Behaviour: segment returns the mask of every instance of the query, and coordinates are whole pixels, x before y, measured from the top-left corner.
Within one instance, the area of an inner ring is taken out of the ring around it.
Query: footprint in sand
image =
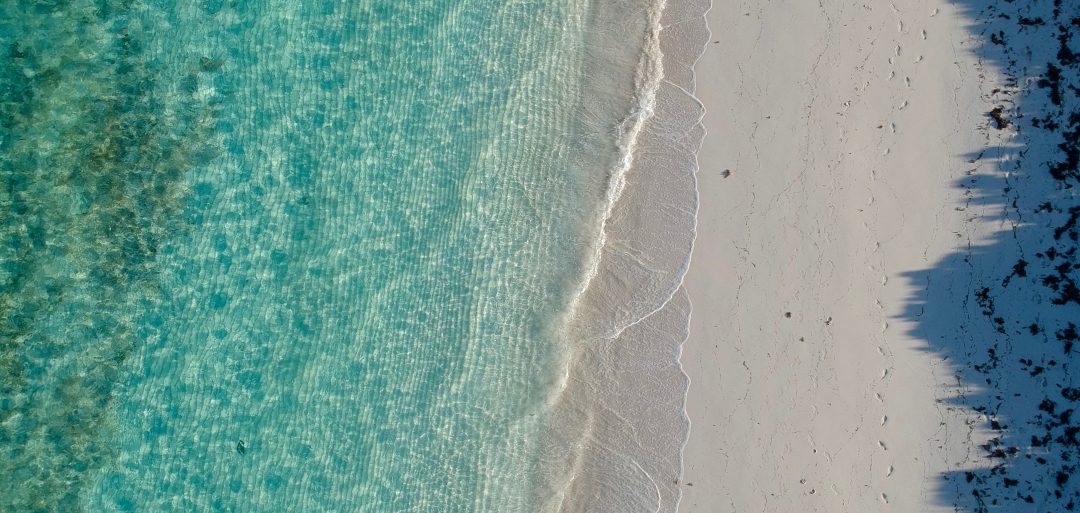
[[[891,477],[895,469],[894,470],[894,466],[890,465],[887,470],[886,477]]]
[[[902,47],[900,45],[896,45],[894,51],[895,56],[900,56],[902,51]]]
[[[896,133],[896,131],[897,127],[895,123],[890,123],[889,125],[892,133]]]
[[[939,8],[935,8],[931,10],[930,17],[933,17],[937,15],[940,11],[940,9]]]
[[[888,148],[887,148],[882,152],[882,156],[886,156],[890,154],[891,150]]]
[[[888,369],[882,369],[880,379],[884,380],[887,377],[888,373]]]
[[[910,103],[906,100],[904,100],[900,105],[898,109],[899,110],[904,110],[909,104]]]
[[[884,442],[879,440],[878,443],[879,446],[882,450],[887,451],[887,450],[886,446]]]
[[[888,277],[886,276],[882,276],[881,281],[882,286],[887,285],[888,281]]]
[[[883,402],[883,398],[880,393],[875,392],[874,396],[879,402]]]
[[[923,40],[927,40],[928,35],[926,30],[921,30],[921,36]]]
[[[910,88],[911,86],[911,81],[910,77],[905,77],[904,80],[906,86]]]
[[[889,502],[887,495],[885,493],[881,493],[880,498],[883,503],[888,504]]]
[[[887,321],[885,321],[884,323],[883,321],[881,328],[881,332],[883,333],[887,330],[889,326]]]
[[[917,57],[913,62],[917,64],[924,60],[924,56],[921,55]]]
[[[883,415],[881,418],[880,423],[881,426],[883,426],[887,423],[888,419],[887,415]]]
[[[898,20],[897,24],[897,28],[898,32],[903,33],[904,26],[902,20]]]
[[[892,80],[895,76],[895,72],[894,71],[890,71],[890,73],[888,77],[888,80]],[[890,64],[892,64],[892,60],[890,57]]]

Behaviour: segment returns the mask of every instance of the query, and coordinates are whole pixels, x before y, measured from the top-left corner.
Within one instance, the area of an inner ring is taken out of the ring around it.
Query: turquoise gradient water
[[[0,434],[0,512],[530,511],[527,488],[538,464],[534,445],[560,352],[555,331],[582,272],[587,223],[597,211],[605,170],[581,165],[593,149],[611,146],[582,137],[581,119],[604,125],[607,113],[583,113],[580,92],[585,6],[571,0],[378,0],[330,1],[0,0]]]

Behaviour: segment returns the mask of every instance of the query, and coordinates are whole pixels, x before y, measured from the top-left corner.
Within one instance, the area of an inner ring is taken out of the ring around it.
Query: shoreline
[[[634,83],[629,112],[614,129],[618,154],[610,170],[599,217],[598,242],[584,272],[585,282],[570,304],[565,371],[548,403],[549,432],[542,442],[540,484],[537,496],[541,509],[564,512],[633,510],[675,512],[680,498],[678,485],[688,426],[684,407],[688,382],[679,360],[688,325],[689,307],[682,285],[695,234],[697,153],[703,135],[701,103],[694,97],[693,63],[705,50],[707,36],[704,13],[710,6],[703,0],[644,1],[634,9],[612,2],[600,3],[592,14],[594,38],[617,37],[623,40],[640,29],[643,43],[638,54],[594,44],[600,54],[584,90],[587,101],[603,106],[622,101],[610,92],[620,90],[619,84]]]

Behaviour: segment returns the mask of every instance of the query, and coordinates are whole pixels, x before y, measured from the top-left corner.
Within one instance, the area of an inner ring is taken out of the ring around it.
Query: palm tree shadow
[[[1080,264],[1076,264],[1080,215],[1080,171],[1080,54],[1080,36],[1080,3],[1063,0],[951,0],[973,24],[969,29],[984,42],[975,52],[984,65],[1011,77],[991,98],[998,107],[987,113],[988,130],[1015,130],[1014,145],[989,147],[965,158],[995,170],[991,173],[970,174],[952,184],[963,191],[966,204],[958,208],[985,213],[969,221],[997,227],[989,239],[969,244],[939,260],[933,267],[904,275],[913,289],[901,316],[913,324],[910,334],[925,342],[925,350],[946,361],[958,385],[944,406],[963,410],[976,420],[959,444],[974,443],[976,457],[939,477],[935,502],[964,512],[1007,511],[1070,511],[1080,507],[1080,413],[1074,413],[1080,399],[1080,336]]]

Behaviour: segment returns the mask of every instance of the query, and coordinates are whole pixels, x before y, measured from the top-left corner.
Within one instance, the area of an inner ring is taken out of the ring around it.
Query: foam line
[[[637,100],[635,108],[621,123],[619,129],[618,147],[620,153],[617,164],[611,172],[600,219],[600,226],[597,239],[588,257],[585,274],[580,286],[570,301],[568,321],[572,322],[578,310],[578,306],[596,277],[603,257],[603,252],[608,240],[608,223],[626,185],[626,174],[633,167],[635,150],[639,136],[647,121],[654,115],[656,94],[663,79],[663,54],[660,49],[661,16],[667,0],[660,0],[648,13],[648,29],[643,50],[639,60],[635,75],[635,95]]]

